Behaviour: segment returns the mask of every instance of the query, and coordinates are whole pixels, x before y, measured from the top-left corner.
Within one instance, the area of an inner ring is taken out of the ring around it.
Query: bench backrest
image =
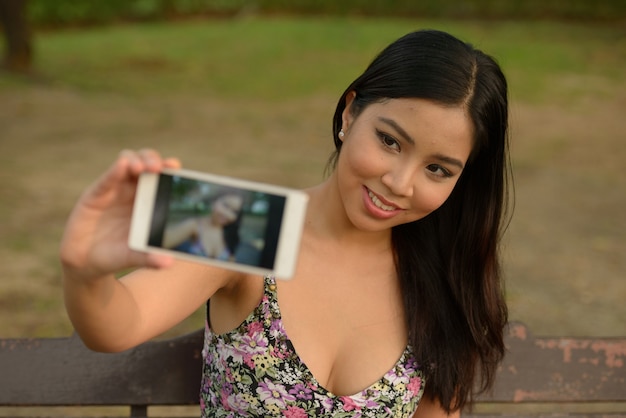
[[[130,405],[133,416],[144,416],[148,405],[187,405],[198,404],[201,373],[201,352],[203,340],[203,329],[193,333],[168,340],[151,341],[125,352],[110,354],[93,352],[85,347],[79,337],[28,339],[0,339],[0,405],[5,406]]]
[[[133,416],[145,416],[148,405],[198,405],[203,330],[194,333],[168,340],[152,341],[122,353],[106,354],[93,352],[86,348],[78,337],[51,339],[0,339],[0,406],[129,405]],[[626,338],[592,338],[534,337],[523,324],[512,323],[507,340],[508,353],[499,371],[494,391],[479,398],[481,402],[509,403],[542,402],[560,403],[601,402],[621,402],[626,412]]]
[[[525,325],[520,323],[510,323],[506,340],[507,352],[503,363],[499,368],[495,386],[491,392],[480,397],[479,402],[521,405],[526,404],[567,404],[573,412],[598,409],[581,407],[601,403],[605,404],[614,403],[610,407],[618,410],[575,415],[579,417],[626,417],[626,338],[601,338],[535,337]],[[563,406],[558,408],[561,414],[567,415]],[[537,414],[537,416],[554,416],[551,414]],[[528,411],[519,416],[531,416]],[[511,413],[503,416],[514,416],[518,414]]]
[[[626,338],[578,338],[556,337],[534,337],[525,325],[515,322],[509,326],[507,341],[508,352],[498,374],[496,386],[493,393],[483,397],[484,401],[509,402],[626,402]]]

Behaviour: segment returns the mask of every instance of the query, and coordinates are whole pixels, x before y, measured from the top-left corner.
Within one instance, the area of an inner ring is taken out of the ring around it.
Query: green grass
[[[354,15],[406,17],[424,16],[442,18],[484,18],[488,19],[513,17],[526,19],[539,18],[591,20],[617,22],[623,19],[626,12],[626,4],[620,0],[510,0],[504,1],[482,0],[465,0],[461,2],[453,0],[341,0],[179,0],[108,0],[104,2],[95,2],[91,0],[29,0],[30,17],[36,24],[65,24],[104,23],[122,19],[141,19],[161,20],[168,17],[204,14],[227,16],[256,13],[275,13],[305,15]]]
[[[558,95],[568,99],[572,95],[586,93],[586,78],[601,79],[607,86],[620,77],[626,62],[626,30],[610,26],[539,22],[422,21],[412,20],[349,18],[251,18],[245,19],[196,21],[175,23],[150,23],[43,32],[36,36],[36,65],[44,75],[61,84],[86,92],[105,92],[138,95],[157,95],[165,93],[197,94],[224,97],[280,99],[322,94],[338,95],[345,87],[369,62],[378,51],[391,41],[409,31],[421,28],[434,28],[446,30],[472,43],[498,59],[509,78],[513,98],[540,102]]]
[[[330,121],[336,98],[385,44],[413,29],[432,28],[447,30],[495,56],[501,63],[511,85],[514,137],[513,146],[518,197],[513,230],[510,297],[516,318],[528,319],[535,330],[562,329],[564,311],[553,300],[563,294],[568,305],[587,309],[584,314],[573,315],[568,334],[619,333],[620,319],[619,291],[598,296],[586,305],[579,302],[588,290],[586,276],[623,283],[621,271],[618,278],[609,275],[622,265],[623,185],[623,112],[626,59],[626,29],[595,24],[503,21],[461,21],[351,18],[258,18],[134,24],[43,31],[36,33],[36,69],[54,85],[32,84],[19,78],[0,77],[0,233],[5,245],[1,246],[0,331],[7,335],[65,335],[71,331],[63,307],[57,248],[64,223],[76,196],[122,148],[150,146],[182,158],[187,167],[304,188],[322,178],[323,166],[330,151]],[[202,326],[202,309],[188,323],[171,334]]]

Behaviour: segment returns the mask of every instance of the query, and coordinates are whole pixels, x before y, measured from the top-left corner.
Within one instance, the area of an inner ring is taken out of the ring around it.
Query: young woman
[[[179,222],[172,221],[172,225],[167,227],[164,233],[163,244],[164,248],[172,248],[184,252],[222,260],[233,260],[240,242],[239,229],[243,213],[244,198],[241,194],[227,190],[210,199],[208,203],[210,210],[209,215],[189,217]]]
[[[271,277],[256,277],[155,255],[132,252],[125,246],[137,176],[142,172],[179,167],[177,159],[162,159],[154,150],[124,151],[110,169],[83,194],[71,215],[61,247],[66,307],[77,331],[91,349],[103,351],[122,351],[148,340],[176,324],[208,301],[203,376],[200,393],[202,416],[386,416],[419,417],[458,416],[462,408],[471,403],[475,388],[488,389],[504,352],[503,330],[508,317],[501,284],[498,249],[507,194],[507,85],[499,66],[489,57],[448,34],[436,31],[418,31],[404,36],[387,47],[340,97],[333,123],[336,149],[326,181],[308,190],[310,201],[294,280],[277,282]],[[116,281],[114,272],[133,266],[144,267]]]

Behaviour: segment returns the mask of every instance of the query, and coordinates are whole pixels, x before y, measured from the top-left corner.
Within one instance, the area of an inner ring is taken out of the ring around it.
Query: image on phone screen
[[[278,241],[286,199],[284,196],[252,190],[248,190],[202,180],[161,173],[159,178],[148,239],[148,246],[175,251],[204,258],[236,263],[272,270],[275,264]]]

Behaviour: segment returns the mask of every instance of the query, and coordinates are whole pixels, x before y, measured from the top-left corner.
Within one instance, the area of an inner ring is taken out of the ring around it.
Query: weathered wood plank
[[[165,341],[152,341],[125,352],[112,354],[97,353],[87,349],[78,337],[42,339],[0,339],[0,405],[45,405],[52,406],[75,405],[135,405],[135,412],[139,415],[142,405],[185,405],[198,403],[201,372],[201,354],[203,331],[199,330],[188,335]]]
[[[626,401],[626,338],[575,338],[553,337],[534,337],[524,324],[514,323],[510,325],[506,343],[508,352],[499,370],[493,393],[482,396],[480,400],[491,402],[622,402]]]
[[[148,405],[197,405],[201,370],[201,352],[203,341],[203,329],[191,334],[166,341],[152,341],[122,353],[112,354],[95,353],[86,348],[78,337],[49,339],[0,339],[0,406],[129,405],[133,416],[146,416]],[[512,323],[509,328],[506,341],[508,352],[498,372],[495,388],[491,394],[484,395],[478,400],[483,402],[515,404],[532,403],[587,403],[600,402],[623,403],[626,412],[626,338],[586,338],[534,337],[524,324]],[[463,415],[463,417],[510,417],[521,416],[546,417],[611,418],[626,416],[626,413],[567,414],[562,412],[554,414],[541,413],[517,413]]]

